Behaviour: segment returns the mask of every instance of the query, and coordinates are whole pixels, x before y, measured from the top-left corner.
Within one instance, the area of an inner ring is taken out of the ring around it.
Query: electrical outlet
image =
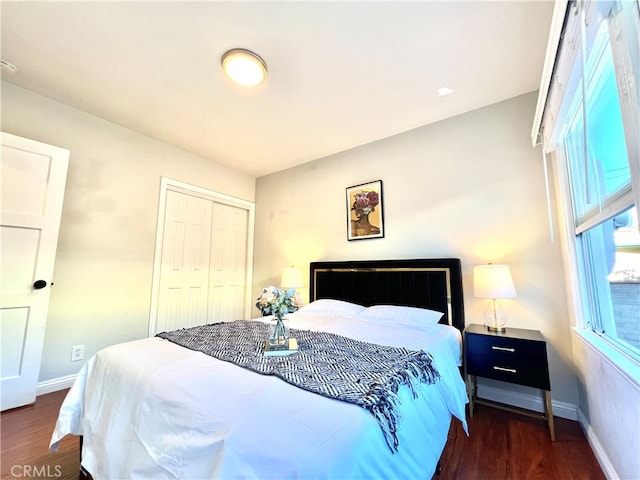
[[[71,358],[71,362],[79,361],[84,359],[84,350],[85,346],[83,345],[77,345],[72,347]]]

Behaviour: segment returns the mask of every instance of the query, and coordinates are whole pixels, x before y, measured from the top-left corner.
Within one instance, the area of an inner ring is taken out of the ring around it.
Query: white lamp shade
[[[302,272],[299,268],[289,267],[283,269],[281,283],[281,288],[298,288],[303,286],[304,284]]]
[[[474,296],[480,298],[498,299],[513,298],[517,296],[510,270],[509,265],[490,265],[474,266]]]

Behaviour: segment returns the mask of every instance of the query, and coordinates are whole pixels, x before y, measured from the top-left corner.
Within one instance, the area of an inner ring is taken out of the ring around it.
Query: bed
[[[433,381],[399,385],[395,398],[398,416],[394,432],[395,445],[372,411],[359,405],[302,389],[273,375],[264,375],[156,337],[115,345],[100,351],[84,365],[62,405],[51,440],[51,451],[66,434],[82,436],[82,468],[94,478],[285,479],[430,478],[435,472],[454,416],[466,430],[465,411],[467,392],[459,370],[462,356],[461,338],[464,322],[461,270],[459,259],[422,259],[310,263],[310,303],[288,317],[292,333],[300,335],[323,335],[369,345],[384,345],[393,350],[430,357],[436,376]],[[269,318],[232,322],[242,328],[270,322]]]

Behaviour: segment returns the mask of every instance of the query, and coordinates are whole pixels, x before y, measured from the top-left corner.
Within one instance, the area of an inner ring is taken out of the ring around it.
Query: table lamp
[[[506,329],[507,316],[498,303],[498,299],[513,298],[517,296],[510,270],[509,265],[497,265],[489,264],[474,267],[474,296],[478,298],[485,298],[491,300],[483,314],[485,324],[490,331],[500,332],[504,332]]]
[[[302,275],[302,271],[298,268],[292,267],[287,267],[283,269],[281,283],[281,288],[285,289],[294,288],[301,288],[304,284]]]

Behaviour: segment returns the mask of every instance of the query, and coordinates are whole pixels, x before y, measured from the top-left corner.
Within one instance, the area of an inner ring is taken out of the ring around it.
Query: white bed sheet
[[[306,392],[272,376],[264,376],[157,338],[134,341],[106,348],[90,359],[81,370],[62,406],[51,441],[51,450],[67,434],[83,435],[82,465],[96,479],[153,478],[210,479],[285,479],[430,478],[446,441],[452,413],[465,425],[466,388],[457,368],[461,351],[458,330],[440,325],[426,331],[403,329],[338,317],[330,318],[299,313],[289,315],[291,327],[333,332],[366,341],[425,350],[433,354],[441,380],[434,385],[418,385],[419,398],[414,400],[406,385],[400,391],[402,417],[399,428],[399,451],[392,454],[374,417],[362,407]]]

